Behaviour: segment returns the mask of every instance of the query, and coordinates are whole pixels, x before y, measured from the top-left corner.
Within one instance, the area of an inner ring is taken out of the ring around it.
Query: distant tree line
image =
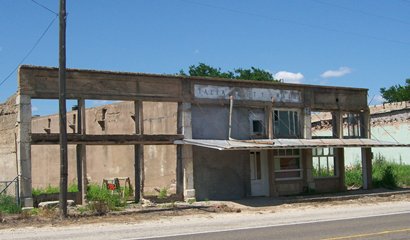
[[[220,78],[237,79],[252,80],[261,81],[265,81],[282,82],[282,80],[276,79],[273,76],[270,72],[258,68],[252,67],[249,69],[238,68],[231,71],[222,71],[221,68],[217,68],[207,65],[203,63],[199,63],[198,65],[190,65],[187,74],[184,70],[180,70],[179,75],[190,76],[214,77]]]

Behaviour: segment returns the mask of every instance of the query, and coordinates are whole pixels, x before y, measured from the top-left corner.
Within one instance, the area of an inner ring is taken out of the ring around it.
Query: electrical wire
[[[31,1],[44,9],[56,15],[56,16],[60,15],[58,13],[54,11],[42,4],[37,2],[38,1],[32,0]]]
[[[408,25],[410,25],[410,22],[403,21],[403,20],[387,16],[385,16],[369,12],[357,9],[355,9],[343,6],[338,4],[327,2],[320,0],[310,0],[312,1],[321,4],[330,6],[336,8],[342,9],[346,11],[355,12],[357,12],[361,14],[377,18],[384,18],[384,19]]]
[[[19,66],[20,65],[28,58],[38,45],[49,30],[55,21],[57,19],[58,15],[52,19],[46,28],[42,33],[33,46],[23,58],[11,72],[0,82],[0,86],[1,86],[15,73]]]
[[[279,22],[283,22],[288,24],[300,26],[313,29],[316,29],[329,32],[333,32],[355,36],[357,37],[370,39],[387,42],[392,42],[398,44],[406,45],[410,45],[410,42],[403,41],[375,36],[350,31],[346,31],[338,29],[326,27],[318,25],[304,23],[292,20],[284,19],[250,12],[239,10],[229,8],[205,3],[188,0],[179,0],[181,1],[209,8],[217,9],[230,12],[256,17],[272,21]]]

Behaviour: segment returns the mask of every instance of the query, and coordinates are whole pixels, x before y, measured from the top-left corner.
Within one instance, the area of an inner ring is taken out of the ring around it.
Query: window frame
[[[321,176],[312,176],[316,179],[331,178],[338,178],[339,176],[339,172],[337,162],[337,150],[336,148],[328,147],[321,147],[317,148],[313,148],[312,151],[312,169],[315,169],[315,165],[314,162],[316,157],[318,160],[318,165],[319,167],[318,169],[319,173],[321,169],[320,166],[321,158],[326,158],[326,167],[328,175],[330,173],[329,164],[329,157],[333,158],[333,163],[334,169],[333,174],[335,175]],[[324,154],[324,149],[327,148],[328,150],[328,154]],[[318,154],[318,149],[322,149],[321,154]],[[330,154],[330,149],[332,149],[332,154]]]
[[[301,122],[302,114],[302,110],[298,108],[275,108],[273,109],[272,110],[272,126],[273,134],[274,138],[283,138],[300,139],[302,136],[302,127]],[[277,122],[280,123],[279,119],[279,112],[288,112],[288,121],[287,120],[288,128],[288,132],[289,132],[288,136],[277,136],[276,129],[278,128],[275,123]],[[295,134],[290,134],[291,129],[290,125],[291,121],[291,115],[292,115],[293,121],[295,123],[293,127],[294,128],[293,133]],[[297,119],[297,123],[295,120],[294,114],[290,114],[289,113],[291,112],[296,113]],[[278,114],[274,113],[278,112]],[[278,120],[275,119],[277,118]]]
[[[303,179],[303,168],[302,153],[302,149],[278,149],[276,154],[274,154],[274,162],[273,166],[275,175],[275,181],[299,180]],[[276,164],[279,160],[279,167],[280,165],[280,161],[281,159],[285,159],[288,158],[294,158],[298,159],[299,163],[299,168],[297,169],[287,169],[283,170],[277,169],[277,164]],[[285,173],[287,172],[299,172],[299,177],[279,177],[278,178],[277,173]],[[287,154],[289,150],[293,153],[291,155]],[[295,150],[298,150],[298,154],[295,154]],[[284,151],[282,155],[280,151]]]

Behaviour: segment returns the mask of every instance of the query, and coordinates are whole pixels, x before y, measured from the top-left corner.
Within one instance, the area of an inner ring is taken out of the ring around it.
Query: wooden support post
[[[178,197],[178,198],[183,199],[184,191],[184,177],[183,168],[182,155],[182,151],[183,145],[177,145],[176,154],[176,193]],[[177,108],[177,134],[183,134],[183,114],[182,103],[179,102]]]
[[[142,198],[143,193],[144,179],[144,144],[135,144],[134,147],[134,154],[135,160],[134,164],[135,192],[135,202],[140,202]],[[143,101],[134,101],[134,112],[135,130],[135,134],[144,134],[143,115]]]

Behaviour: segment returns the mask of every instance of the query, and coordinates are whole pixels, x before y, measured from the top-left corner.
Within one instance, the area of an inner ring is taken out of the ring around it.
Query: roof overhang
[[[198,139],[184,139],[182,140],[178,140],[173,143],[177,144],[181,144],[198,146],[203,147],[220,150],[251,150],[274,149],[302,149],[302,148],[306,149],[322,147],[344,148],[347,147],[364,147],[368,148],[375,147],[410,147],[410,144],[406,144],[400,143],[383,141],[371,139],[271,139],[249,140],[220,140]]]

